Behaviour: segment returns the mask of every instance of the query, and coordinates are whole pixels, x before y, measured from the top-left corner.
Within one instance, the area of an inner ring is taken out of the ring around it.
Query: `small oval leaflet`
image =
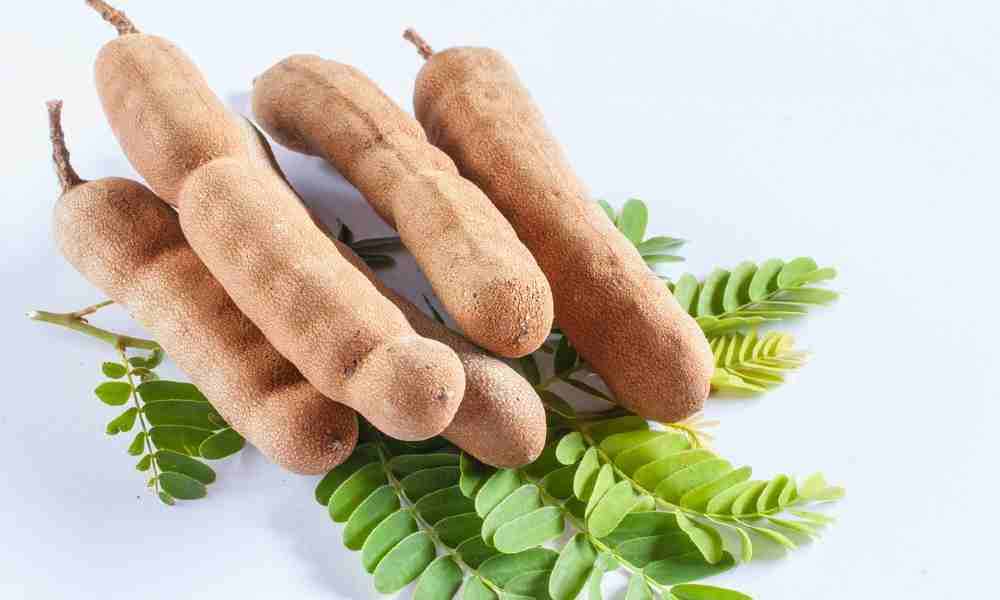
[[[245,444],[244,438],[234,430],[230,428],[226,428],[211,435],[201,442],[198,452],[203,457],[207,459],[218,460],[232,455],[242,450]]]

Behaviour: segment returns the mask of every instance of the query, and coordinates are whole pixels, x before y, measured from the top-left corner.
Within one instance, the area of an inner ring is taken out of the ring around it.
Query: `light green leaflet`
[[[807,353],[794,348],[794,339],[787,334],[772,331],[760,337],[755,331],[748,334],[734,333],[722,335],[711,340],[710,345],[715,357],[716,370],[713,376],[712,385],[714,390],[739,393],[758,394],[783,383],[785,373],[803,366],[808,358]]]

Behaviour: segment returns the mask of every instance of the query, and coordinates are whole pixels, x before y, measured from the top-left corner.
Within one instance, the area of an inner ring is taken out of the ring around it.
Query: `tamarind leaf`
[[[756,264],[750,261],[745,261],[737,266],[730,275],[724,291],[722,304],[724,312],[733,312],[739,309],[744,302],[743,299],[748,297],[750,284],[758,268]]]
[[[555,352],[553,367],[555,373],[563,373],[571,369],[576,365],[578,358],[577,352],[570,343],[569,338],[563,335],[560,339]]]
[[[468,512],[443,518],[433,526],[438,536],[445,545],[455,549],[468,539],[480,536],[483,521],[475,512]]]
[[[731,513],[733,504],[737,498],[747,490],[758,484],[758,482],[752,481],[745,481],[719,492],[710,499],[704,508],[704,512],[711,515],[726,515]]]
[[[767,484],[758,498],[756,507],[758,512],[764,513],[770,510],[776,509],[779,505],[778,499],[782,491],[788,483],[789,479],[787,475],[778,475],[771,479]]]
[[[160,365],[165,357],[165,353],[161,348],[157,348],[150,351],[150,353],[145,357],[137,356],[128,358],[128,361],[130,365],[137,368],[154,369]]]
[[[536,547],[562,535],[565,528],[565,524],[562,512],[558,507],[550,506],[544,506],[536,509],[507,522],[496,530],[493,539],[494,545],[500,552],[508,554],[516,553]]]
[[[733,590],[717,587],[699,584],[681,584],[673,586],[670,590],[671,595],[678,600],[754,600],[750,596]]]
[[[664,479],[655,489],[655,495],[674,503],[686,492],[705,482],[718,478],[732,470],[731,464],[723,459],[710,459],[685,468]]]
[[[212,431],[185,426],[164,425],[153,427],[148,431],[148,435],[154,446],[159,449],[165,449],[192,456],[199,456],[199,445],[213,435]]]
[[[774,295],[774,300],[778,302],[783,302],[793,304],[802,304],[825,305],[838,299],[840,295],[835,291],[823,288],[793,288],[791,289],[783,290]]]
[[[714,453],[705,449],[692,449],[681,451],[677,453],[649,463],[638,468],[632,474],[632,478],[646,489],[654,489],[665,479],[678,471],[695,464],[716,458]]]
[[[778,276],[785,264],[783,260],[774,258],[767,260],[759,265],[748,289],[750,300],[755,302],[762,300],[774,292],[778,290]]]
[[[796,510],[788,510],[789,513],[798,517],[809,521],[817,525],[828,525],[835,522],[834,518],[824,514],[812,511]]]
[[[640,244],[645,234],[648,221],[648,210],[644,202],[638,199],[633,198],[627,200],[623,206],[617,222],[618,229],[634,244]]]
[[[573,483],[573,494],[578,498],[590,497],[588,495],[593,488],[595,482],[601,467],[599,461],[597,448],[591,447],[584,454],[575,473]]]
[[[686,240],[671,237],[661,236],[655,236],[642,241],[635,246],[642,257],[652,255],[656,255],[666,251],[681,247],[686,243]]]
[[[230,428],[225,428],[211,435],[201,442],[197,453],[204,458],[214,460],[222,459],[241,451],[245,444],[244,438],[237,432]]]
[[[721,493],[749,480],[753,469],[745,466],[730,472],[717,479],[704,484],[688,491],[679,500],[679,505],[700,512],[704,512],[709,501]]]
[[[405,476],[418,471],[430,468],[444,466],[458,466],[460,459],[458,453],[434,453],[430,454],[411,454],[393,457],[389,462],[389,466],[393,473],[399,476]]]
[[[674,513],[656,511],[633,512],[625,517],[616,529],[603,539],[607,544],[616,547],[625,542],[639,538],[669,535],[686,536],[685,532],[680,527]]]
[[[160,472],[159,479],[160,487],[171,496],[176,499],[187,500],[199,499],[205,497],[207,493],[205,484],[183,473],[170,471]]]
[[[455,485],[428,494],[415,503],[415,507],[421,516],[429,523],[433,525],[445,518],[450,516],[473,512],[474,508],[473,501],[463,495],[459,486]]]
[[[692,313],[697,305],[698,298],[700,287],[697,278],[691,274],[683,274],[677,281],[673,288],[673,295],[685,312]]]
[[[540,482],[540,486],[552,497],[560,500],[564,500],[573,496],[573,483],[577,468],[571,465],[552,472],[545,476]]]
[[[463,600],[500,600],[497,596],[478,576],[468,581],[463,592]]]
[[[631,576],[624,600],[654,600],[652,592],[646,582],[644,577],[640,573],[636,573]]]
[[[665,458],[690,447],[690,441],[685,434],[671,432],[656,432],[659,434],[635,447],[620,453],[613,460],[625,474],[631,475],[639,468],[651,462]]]
[[[551,600],[548,591],[548,583],[550,575],[550,571],[540,570],[523,572],[510,581],[505,588],[504,600],[506,600],[514,595],[535,600]]]
[[[605,552],[601,552],[598,557],[588,577],[586,587],[588,600],[603,600],[603,593],[601,587],[601,583],[605,574],[611,570],[617,569],[620,565],[617,559]]]
[[[127,449],[127,453],[132,456],[139,456],[143,452],[145,445],[146,435],[144,431],[138,431]]]
[[[583,533],[578,533],[564,546],[552,570],[549,582],[549,595],[555,600],[574,600],[580,593],[586,584],[590,572],[597,558],[597,552]]]
[[[629,450],[656,439],[661,436],[663,432],[652,430],[639,430],[620,433],[609,436],[600,443],[599,447],[609,458],[613,460],[620,454],[625,451]]]
[[[437,555],[434,543],[429,534],[421,530],[408,536],[391,549],[378,564],[373,574],[375,589],[381,593],[386,594],[394,594],[413,581],[424,572]]]
[[[586,501],[585,515],[588,519],[599,501],[604,495],[615,483],[613,467],[608,464],[604,464],[601,468],[595,478],[592,486],[585,488],[583,496],[577,496],[582,501]]]
[[[816,538],[818,535],[815,525],[804,521],[798,521],[770,516],[764,518],[771,524],[811,538]]]
[[[719,520],[709,516],[708,519],[717,525],[723,527],[736,534],[740,547],[740,562],[746,562],[752,561],[753,551],[753,545],[749,535],[745,530],[735,524]]]
[[[188,400],[204,402],[208,402],[207,398],[193,385],[189,383],[162,380],[143,382],[136,388],[144,403],[150,403],[165,400]]]
[[[505,498],[490,511],[484,519],[481,532],[484,541],[493,545],[502,552],[504,551],[494,543],[494,535],[501,526],[542,507],[542,504],[537,486],[529,483],[521,486]]]
[[[627,481],[621,481],[610,488],[603,496],[595,507],[587,522],[591,534],[599,537],[603,537],[611,533],[630,512],[639,500],[633,491],[631,483]]]
[[[477,568],[480,574],[500,587],[504,587],[513,579],[521,573],[540,570],[551,571],[554,567],[559,557],[559,553],[547,548],[537,547],[532,549],[510,554],[498,554],[485,561]]]
[[[722,269],[714,269],[702,284],[698,299],[697,314],[694,316],[711,316],[723,312],[723,299],[726,286],[730,275],[729,271]]]
[[[106,433],[109,435],[116,435],[120,433],[131,431],[134,426],[138,412],[135,407],[131,407],[120,415],[108,423],[106,427]]]
[[[129,400],[133,388],[128,382],[109,381],[100,384],[95,389],[95,394],[101,401],[110,406],[118,406],[123,405]]]
[[[755,331],[748,334],[732,333],[716,337],[710,337],[710,346],[716,359],[716,369],[712,379],[712,387],[716,390],[757,393],[784,382],[783,374],[799,367],[806,363],[807,353],[795,349],[793,336],[777,332],[769,332],[761,338]]]
[[[319,504],[327,506],[331,495],[347,478],[362,467],[379,460],[377,449],[373,443],[359,444],[347,460],[333,469],[325,475],[317,485],[314,496]]]
[[[587,431],[598,445],[611,435],[632,431],[649,430],[649,423],[644,419],[635,415],[629,415],[613,419],[598,422],[588,426]]]
[[[429,493],[458,484],[460,477],[460,471],[458,466],[435,467],[412,473],[403,478],[400,483],[406,495],[410,500],[415,502]]]
[[[773,529],[760,526],[755,526],[741,520],[736,520],[740,525],[754,533],[763,537],[781,546],[787,550],[792,550],[797,548],[797,544],[783,534]]]
[[[829,486],[822,473],[815,473],[806,478],[798,489],[798,495],[801,499],[810,501],[819,502],[829,501],[838,499],[844,495],[844,488]]]
[[[703,559],[710,564],[716,564],[724,558],[724,545],[722,537],[716,529],[705,525],[686,516],[682,513],[677,513],[677,520],[679,525],[701,553]]]
[[[174,498],[166,492],[161,490],[158,494],[158,498],[166,505],[171,506],[175,505]]]
[[[356,551],[362,549],[364,543],[378,524],[397,511],[400,507],[399,497],[391,486],[383,485],[374,491],[360,503],[347,520],[343,535],[344,545],[349,549]]]
[[[662,585],[669,585],[689,582],[701,579],[724,572],[735,566],[735,559],[726,551],[721,560],[714,564],[707,563],[700,552],[696,550],[694,552],[653,562],[644,568],[644,573],[652,580]]]
[[[767,486],[768,482],[762,481],[755,481],[753,485],[744,490],[734,501],[731,508],[731,514],[739,516],[750,514],[756,511],[757,501],[761,494]]]
[[[546,444],[540,456],[532,463],[522,469],[527,476],[532,478],[539,479],[544,477],[551,472],[564,466],[558,460],[556,456],[556,450],[560,440],[559,436],[562,432],[561,425],[557,425],[553,427],[550,426],[547,432],[547,436],[550,441]],[[552,413],[549,413],[549,417],[552,418]]]
[[[459,484],[463,494],[472,499],[482,487],[488,479],[495,471],[497,470],[482,463],[471,456],[463,452],[460,456],[460,479]]]
[[[559,442],[556,448],[556,457],[559,462],[564,465],[572,465],[578,462],[588,448],[581,433],[577,432],[573,432],[563,437]]]
[[[331,518],[336,522],[341,523],[346,522],[361,503],[376,489],[387,483],[386,475],[380,463],[372,463],[362,467],[349,476],[331,495],[328,502],[328,510]]]
[[[503,469],[498,471],[491,476],[476,495],[474,502],[475,511],[481,518],[485,518],[488,514],[508,496],[521,486],[520,479],[515,471]]]
[[[519,358],[522,373],[529,382],[533,385],[538,385],[541,381],[540,369],[532,353]]]
[[[796,280],[806,274],[815,271],[819,268],[816,262],[812,258],[806,257],[800,257],[794,259],[783,266],[778,275],[777,284],[779,289],[788,289],[797,285]]]
[[[165,425],[180,425],[215,431],[222,428],[219,423],[223,420],[209,403],[189,400],[160,400],[143,406],[143,413],[152,426]]]
[[[463,562],[475,569],[491,558],[496,556],[500,553],[496,549],[486,544],[478,533],[474,537],[469,539],[459,545],[456,549],[456,553],[461,557]]]
[[[418,580],[413,596],[413,600],[450,600],[459,590],[464,579],[464,572],[450,556],[441,556],[434,560],[426,569]]]
[[[185,455],[168,450],[158,450],[155,454],[157,464],[161,471],[166,472],[175,472],[184,474],[206,485],[213,483],[216,479],[216,473],[212,468],[197,460]]]
[[[674,255],[663,255],[651,254],[643,257],[644,262],[649,266],[652,267],[658,264],[682,262],[685,260],[683,257]]]
[[[115,362],[104,362],[102,365],[102,371],[103,375],[111,379],[119,379],[123,377],[127,374],[128,370],[125,365]]]
[[[136,469],[141,472],[148,471],[151,466],[152,462],[152,455],[147,454],[140,459],[136,465]]]
[[[373,573],[378,564],[391,549],[408,536],[420,530],[416,521],[408,510],[398,510],[379,523],[366,538],[361,548],[362,558],[362,564],[368,573]]]
[[[634,538],[623,542],[615,547],[615,551],[624,559],[640,568],[657,561],[673,556],[681,556],[698,550],[687,534],[681,530],[668,534]]]
[[[786,283],[791,288],[812,283],[816,283],[832,279],[837,276],[837,269],[828,267],[818,269],[795,277]]]

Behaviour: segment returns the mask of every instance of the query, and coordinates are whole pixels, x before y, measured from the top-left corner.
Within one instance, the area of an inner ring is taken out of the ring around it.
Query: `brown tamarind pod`
[[[341,463],[353,451],[359,431],[355,412],[324,397],[268,342],[258,328],[243,315],[184,240],[176,214],[142,184],[124,178],[108,178],[83,182],[71,168],[59,121],[61,102],[49,103],[54,156],[63,191],[54,212],[54,233],[63,255],[93,284],[126,308],[137,321],[144,325],[223,417],[234,428],[274,462],[296,473],[321,474]]]
[[[526,380],[505,362],[485,352],[457,333],[427,316],[414,304],[384,284],[349,246],[335,241],[340,253],[370,279],[377,289],[399,308],[419,335],[442,342],[454,350],[464,367],[466,383],[462,402],[452,422],[441,435],[479,460],[495,467],[515,468],[531,463],[540,455],[546,440],[546,414],[538,394]],[[287,182],[267,142],[253,124],[241,118],[250,158],[259,165],[270,170],[282,181]]]
[[[309,55],[297,55],[284,59],[254,80],[253,111],[264,130],[284,146],[326,159],[363,194],[382,218],[397,230],[449,313],[466,336],[488,350],[509,357],[521,356],[536,350],[548,336],[552,323],[552,297],[546,278],[509,223],[476,185],[461,177],[451,159],[428,142],[420,124],[402,110],[365,75],[351,66]]]
[[[405,440],[427,439],[445,430],[457,410],[465,384],[462,366],[456,355],[444,344],[418,336],[399,310],[384,298],[358,270],[348,263],[313,222],[292,191],[249,159],[239,122],[214,95],[193,63],[174,44],[155,36],[143,34],[100,0],[87,0],[119,29],[120,36],[103,46],[95,63],[95,78],[104,111],[129,160],[161,197],[177,207],[181,229],[194,251],[244,314],[261,330],[269,341],[322,393],[350,405],[386,434]]]
[[[668,422],[683,419],[702,408],[713,371],[712,353],[696,322],[683,311],[664,284],[650,271],[633,245],[618,231],[589,196],[546,127],[539,110],[509,62],[499,52],[484,48],[460,47],[436,53],[411,30],[403,36],[415,43],[426,61],[417,78],[414,95],[415,113],[431,141],[454,159],[461,173],[482,189],[513,226],[547,276],[553,291],[556,320],[580,355],[604,379],[621,405],[647,418]]]

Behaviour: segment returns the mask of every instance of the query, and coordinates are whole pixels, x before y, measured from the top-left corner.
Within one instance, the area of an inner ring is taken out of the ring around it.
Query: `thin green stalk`
[[[30,319],[64,327],[84,334],[109,344],[119,349],[132,348],[151,350],[162,350],[161,346],[155,341],[117,333],[90,324],[84,317],[95,312],[99,309],[114,303],[108,300],[80,310],[67,313],[57,313],[38,310],[30,312],[27,315]]]
[[[130,396],[133,403],[138,412],[137,415],[139,423],[144,435],[144,444],[148,455],[150,455],[150,463],[153,471],[154,491],[158,496],[160,491],[159,480],[159,470],[155,453],[149,434],[149,431],[138,396],[137,391],[133,377],[133,372],[131,367],[124,347],[119,347],[119,352],[123,362],[127,370],[126,376],[131,388]]]

